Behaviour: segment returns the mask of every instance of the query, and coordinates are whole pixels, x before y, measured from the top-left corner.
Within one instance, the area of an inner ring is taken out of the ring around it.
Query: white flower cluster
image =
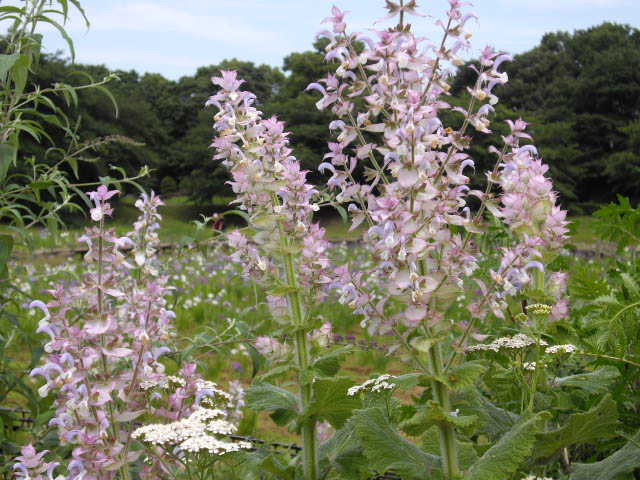
[[[498,352],[501,350],[512,350],[523,349],[536,344],[536,341],[530,337],[524,334],[518,334],[512,337],[503,337],[496,340],[489,344],[480,344],[466,348],[468,352],[482,351],[491,351]],[[548,345],[546,341],[541,340],[540,345],[544,346]]]
[[[538,365],[537,362],[525,362],[523,365],[524,369],[527,371],[535,371]],[[543,365],[541,362],[540,367],[544,367],[544,363]]]
[[[362,385],[352,387],[348,389],[348,395],[353,396],[360,392],[362,392],[369,389],[373,392],[379,392],[383,390],[392,390],[396,385],[392,382],[386,382],[391,378],[396,378],[388,374],[384,374],[376,378],[365,381]]]
[[[548,305],[544,304],[539,304],[535,303],[537,304],[532,304],[528,305],[526,309],[528,313],[542,316],[551,314],[552,308],[552,307]]]
[[[546,353],[548,354],[567,353],[567,354],[575,352],[577,349],[574,345],[570,344],[565,344],[563,345],[556,345],[546,348]]]
[[[227,405],[233,398],[229,393],[218,388],[215,382],[204,380],[198,380],[196,384],[197,386],[197,391],[208,390],[214,394],[214,396],[203,396],[200,402],[202,406],[210,408]]]
[[[205,451],[219,455],[234,451],[251,448],[251,444],[247,442],[240,442],[236,443],[226,442],[212,435],[228,435],[236,431],[236,426],[223,419],[225,412],[219,409],[200,408],[192,413],[189,417],[169,424],[153,424],[140,427],[133,432],[133,437],[154,445],[171,446],[177,446],[179,450],[194,453]]]
[[[538,477],[533,475],[529,475],[522,480],[553,480],[552,478],[548,477]]]

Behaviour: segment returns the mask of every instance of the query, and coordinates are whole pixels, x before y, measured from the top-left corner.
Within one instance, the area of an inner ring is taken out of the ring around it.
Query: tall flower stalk
[[[291,153],[283,123],[274,118],[264,119],[254,107],[255,97],[252,93],[239,90],[243,81],[238,79],[235,71],[222,71],[220,77],[213,77],[212,81],[220,90],[208,100],[207,105],[215,105],[219,110],[215,117],[215,129],[219,134],[212,145],[216,151],[214,159],[221,160],[232,174],[231,186],[238,197],[235,203],[248,214],[249,224],[254,233],[248,237],[237,231],[228,235],[230,246],[235,250],[230,259],[242,264],[244,276],[272,288],[269,301],[280,313],[280,320],[289,324],[287,330],[294,339],[299,392],[300,412],[305,411],[312,399],[312,383],[306,377],[309,373],[311,340],[308,334],[320,321],[314,317],[313,311],[326,296],[326,287],[331,281],[326,272],[330,263],[326,255],[329,245],[324,236],[324,230],[310,220],[319,207],[310,200],[317,191],[306,182],[306,174]],[[318,464],[316,440],[316,418],[312,415],[301,424],[305,477],[312,480],[318,477]],[[277,345],[276,340],[261,339],[262,344]]]
[[[336,72],[307,87],[321,93],[318,109],[331,109],[339,119],[332,122],[329,129],[339,132],[319,170],[333,173],[327,184],[338,192],[336,200],[348,204],[353,229],[365,221],[368,225],[362,240],[370,246],[376,262],[371,272],[353,272],[342,266],[337,271],[343,302],[364,317],[363,324],[371,334],[394,334],[397,343],[392,348],[416,368],[430,376],[433,400],[446,415],[452,411],[450,394],[444,377],[457,362],[470,332],[490,312],[503,319],[508,297],[526,290],[544,290],[544,265],[562,246],[566,238],[565,212],[556,206],[556,196],[534,146],[520,144],[521,139],[529,139],[524,121],[509,122],[510,134],[503,138],[503,147],[490,149],[498,155],[495,166],[487,175],[488,184],[485,190],[471,190],[465,171],[475,166],[468,152],[472,139],[468,132],[471,127],[479,134],[490,134],[490,117],[498,100],[492,89],[507,82],[507,75],[499,70],[501,64],[512,59],[488,47],[482,50],[475,83],[467,88],[470,100],[466,108],[453,108],[445,101],[457,66],[462,64],[459,54],[471,47],[465,25],[477,15],[460,10],[468,3],[451,0],[446,20],[435,23],[443,30],[442,40],[436,43],[414,36],[404,17],[418,15],[416,2],[386,2],[389,13],[383,20],[400,16],[400,25],[386,30],[373,30],[373,37],[347,31],[344,13],[334,6],[331,17],[324,20],[333,27],[318,34],[329,39],[326,58],[337,62]],[[499,269],[488,272],[478,267],[481,262],[478,238],[485,230],[484,216],[488,210],[511,229],[514,241],[502,250]],[[439,421],[441,454],[446,479],[458,479],[455,422]],[[479,287],[476,300],[469,306],[470,320],[455,322],[446,318],[450,305],[471,281]],[[381,301],[363,285],[363,278],[374,272],[390,279]],[[443,358],[441,344],[455,332],[463,332],[453,344],[451,358]],[[447,110],[463,116],[457,124],[445,127],[440,115]],[[364,168],[364,181],[356,181],[356,166]],[[497,185],[503,190],[498,196],[491,190]],[[476,197],[476,211],[468,197]]]

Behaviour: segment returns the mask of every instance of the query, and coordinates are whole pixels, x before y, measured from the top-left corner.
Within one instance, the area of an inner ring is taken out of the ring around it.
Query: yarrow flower
[[[499,338],[489,344],[482,344],[471,346],[466,348],[466,352],[490,351],[497,352],[515,350],[521,350],[536,345],[536,340],[524,334],[518,334],[512,337],[505,337]],[[540,345],[544,346],[548,345],[546,341],[540,339]]]
[[[574,345],[569,344],[566,344],[562,345],[557,345],[551,346],[546,348],[545,352],[548,354],[555,354],[562,353],[569,354],[574,352],[578,350],[577,349]]]
[[[397,377],[387,374],[383,374],[373,379],[369,379],[362,384],[357,386],[352,387],[348,389],[348,395],[353,396],[359,393],[368,391],[375,392],[380,392],[386,390],[392,390],[395,388],[395,384],[390,380]]]

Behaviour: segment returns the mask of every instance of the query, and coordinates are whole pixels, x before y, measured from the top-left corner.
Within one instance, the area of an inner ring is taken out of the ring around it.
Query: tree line
[[[640,198],[640,31],[630,26],[604,23],[590,29],[546,34],[535,48],[515,56],[515,60],[504,67],[510,82],[495,92],[500,99],[490,128],[497,133],[506,133],[505,119],[521,116],[528,122],[541,154],[550,167],[563,203],[575,213],[590,211],[597,205],[614,199],[617,192],[637,202]],[[292,53],[284,58],[282,69],[235,59],[199,68],[194,75],[170,81],[159,74],[118,71],[120,80],[110,88],[120,108],[116,119],[113,106],[107,97],[96,91],[81,92],[79,112],[68,112],[78,120],[78,136],[88,138],[110,135],[123,135],[145,145],[110,144],[101,150],[99,156],[80,165],[80,177],[93,179],[106,173],[110,163],[132,172],[146,164],[155,170],[145,185],[165,195],[181,193],[207,204],[213,197],[228,194],[226,173],[217,162],[211,161],[212,153],[207,147],[212,139],[213,112],[203,108],[213,89],[209,78],[220,69],[235,69],[257,95],[261,110],[267,115],[276,114],[287,123],[296,155],[304,167],[316,175],[330,137],[327,126],[332,118],[315,107],[316,96],[304,92],[307,85],[326,75],[329,67],[324,60],[324,43],[318,40],[312,50]],[[47,86],[64,77],[69,82],[82,71],[98,78],[109,73],[105,66],[71,64],[59,55],[50,55],[43,60],[32,77],[37,85]],[[477,180],[481,181],[487,168],[494,162],[487,150],[490,138],[482,138],[471,153],[476,163]],[[463,88],[472,72],[467,64],[461,68],[451,91],[450,104],[466,105],[468,92]],[[43,153],[46,145],[25,142],[25,153]]]

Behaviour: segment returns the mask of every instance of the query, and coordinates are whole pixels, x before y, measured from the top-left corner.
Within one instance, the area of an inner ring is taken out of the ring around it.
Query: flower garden
[[[226,210],[198,222],[188,242],[163,245],[165,200],[151,191],[131,193],[139,180],[121,171],[88,185],[74,185],[59,164],[33,167],[39,179],[21,186],[19,175],[2,183],[6,231],[0,238],[4,303],[0,341],[0,428],[5,479],[356,479],[379,478],[466,480],[630,480],[640,477],[640,321],[640,284],[635,249],[640,239],[640,212],[623,200],[597,210],[592,234],[611,249],[593,249],[591,259],[577,255],[571,235],[574,229],[524,118],[510,118],[506,135],[494,135],[492,118],[499,101],[493,89],[509,82],[502,67],[513,58],[490,47],[482,49],[465,105],[448,104],[449,91],[463,52],[471,49],[469,25],[477,19],[465,2],[450,0],[438,25],[442,37],[429,40],[414,36],[410,24],[427,20],[415,1],[387,3],[388,19],[398,26],[356,33],[347,26],[348,14],[334,6],[318,36],[328,39],[326,58],[332,71],[306,87],[319,109],[333,114],[330,143],[317,167],[324,181],[312,184],[291,147],[286,123],[261,113],[259,100],[235,70],[212,71],[211,95],[206,104],[212,122],[211,159],[227,171],[234,198]],[[24,95],[19,60],[33,54],[23,30],[14,63],[2,71],[12,122],[3,124],[7,156],[33,112],[14,112]],[[494,164],[476,184],[473,146],[479,135],[491,139]],[[58,209],[73,204],[87,216],[84,230],[57,232]],[[48,243],[82,248],[44,258],[28,248],[44,223]],[[136,220],[129,226],[116,222],[125,199],[135,197]],[[327,211],[340,217],[343,240],[327,235]],[[41,206],[43,214],[17,207],[25,202]],[[19,12],[0,6],[0,14],[24,19]],[[61,162],[73,166],[77,157],[68,152]],[[25,105],[38,104],[43,98],[26,98]]]

